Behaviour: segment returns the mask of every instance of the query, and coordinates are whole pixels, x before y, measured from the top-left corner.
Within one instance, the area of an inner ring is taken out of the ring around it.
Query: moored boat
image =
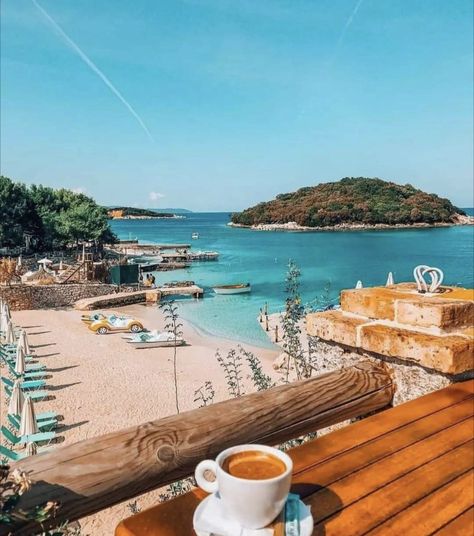
[[[199,233],[195,232],[193,232],[192,235],[192,239],[199,239]]]
[[[212,287],[215,293],[225,295],[238,294],[247,293],[251,292],[251,286],[249,282],[245,284],[222,285]]]

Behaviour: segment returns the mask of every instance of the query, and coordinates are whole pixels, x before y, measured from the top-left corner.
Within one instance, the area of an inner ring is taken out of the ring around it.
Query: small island
[[[241,212],[232,214],[229,226],[246,227],[259,230],[336,230],[438,226],[472,224],[474,218],[467,216],[462,209],[456,207],[447,199],[421,191],[409,184],[402,185],[376,178],[346,177],[336,182],[324,183],[315,186],[301,188],[295,192],[278,195],[274,200],[260,203]]]
[[[154,210],[138,208],[134,207],[108,207],[108,215],[109,219],[160,219],[183,218],[183,216],[178,216],[173,213],[163,212],[159,212]]]

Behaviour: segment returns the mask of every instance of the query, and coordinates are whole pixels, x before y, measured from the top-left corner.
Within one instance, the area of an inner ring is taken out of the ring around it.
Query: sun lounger
[[[31,364],[26,364],[26,371],[29,372],[45,370],[47,365],[38,363],[33,363]],[[16,362],[16,357],[15,356],[11,357],[8,357],[4,355],[0,354],[1,359],[6,365],[14,367]]]
[[[37,425],[41,432],[48,432],[52,430],[57,427],[57,419],[41,420],[37,419]],[[14,429],[18,431],[20,428],[20,419],[8,413],[7,418],[9,422]]]
[[[41,388],[46,386],[46,380],[33,380],[29,381],[21,381],[21,389],[24,391],[28,391]],[[12,390],[15,383],[10,379],[2,376],[1,379],[5,386],[10,388]]]
[[[13,451],[2,445],[0,445],[0,458],[7,458],[13,461],[19,461],[29,456],[26,450],[21,452],[17,452]],[[38,448],[38,453],[44,452],[51,449],[48,447]]]
[[[34,401],[40,401],[44,399],[49,397],[51,393],[47,391],[43,390],[31,390],[27,391],[28,396]],[[11,397],[12,393],[12,389],[5,385],[4,387],[8,397]]]
[[[29,381],[38,380],[43,378],[49,374],[45,371],[37,371],[25,372],[24,374],[20,374],[16,373],[13,366],[9,366],[8,371],[10,375],[13,379],[18,379],[24,381]]]
[[[36,443],[45,442],[50,443],[56,436],[56,432],[42,432],[30,435],[17,436],[12,432],[4,426],[1,426],[0,431],[4,438],[10,443],[14,445],[19,445],[29,443]]]

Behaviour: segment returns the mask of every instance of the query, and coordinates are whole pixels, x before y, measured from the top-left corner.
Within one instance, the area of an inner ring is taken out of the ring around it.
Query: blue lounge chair
[[[53,420],[53,419],[57,421],[58,415],[56,412],[52,411],[48,411],[44,412],[38,413],[36,415],[36,419],[37,421],[48,420]],[[13,416],[16,420],[20,421],[20,415],[13,415]]]
[[[41,432],[45,432],[52,431],[57,425],[57,419],[40,420],[36,418],[38,427]],[[20,427],[20,419],[14,415],[8,414],[7,417],[8,421],[15,430],[19,431]]]
[[[35,380],[31,381],[21,381],[21,390],[26,391],[37,389],[46,386],[46,380]],[[5,386],[10,388],[12,390],[15,383],[10,379],[2,376],[1,379]]]
[[[42,370],[46,369],[46,365],[45,364],[35,363],[29,364],[27,363],[25,367],[26,371],[29,372]],[[16,357],[12,357],[12,358],[1,355],[0,356],[0,357],[5,364],[14,367],[16,362]]]
[[[1,426],[0,430],[2,435],[7,441],[13,445],[19,445],[29,443],[36,443],[45,442],[50,443],[56,436],[56,432],[42,432],[30,435],[18,436],[14,435],[10,430],[3,426]]]
[[[18,374],[15,370],[15,366],[9,363],[7,364],[9,371],[10,375],[17,379],[31,380],[44,377],[44,376],[48,374],[46,371],[36,371],[26,372],[23,374]]]
[[[26,391],[28,395],[34,401],[40,401],[44,399],[49,397],[51,393],[47,391],[36,389],[38,390],[34,390]],[[8,397],[11,397],[12,393],[12,389],[6,386],[5,385],[5,390],[7,394]]]
[[[0,458],[5,458],[9,459],[13,461],[18,461],[23,459],[27,457],[28,455],[26,450],[22,452],[17,452],[13,451],[2,445],[0,445]],[[38,453],[45,452],[43,451],[51,450],[47,447],[43,447],[43,448],[38,449]]]

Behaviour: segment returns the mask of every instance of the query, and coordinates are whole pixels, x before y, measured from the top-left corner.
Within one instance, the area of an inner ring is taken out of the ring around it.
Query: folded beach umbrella
[[[20,416],[24,405],[25,398],[23,392],[21,388],[21,384],[20,380],[16,380],[13,387],[11,396],[10,401],[8,407],[8,414]]]
[[[0,313],[0,331],[4,332],[6,329],[7,324],[9,320],[7,313],[4,306],[1,310]]]
[[[11,315],[10,308],[7,302],[5,302],[3,308],[3,309],[8,320],[11,320]]]
[[[19,344],[17,347],[16,355],[15,368],[15,373],[20,374],[20,375],[25,373],[25,353],[23,349]]]
[[[21,330],[18,343],[18,347],[22,347],[23,351],[24,351],[25,355],[30,355],[31,351],[29,345],[26,332],[25,330]]]
[[[19,435],[21,436],[37,434],[39,431],[37,423],[34,406],[32,399],[28,396],[26,396],[21,415]]]
[[[363,288],[363,285],[361,280],[358,280],[356,285],[355,288],[355,289],[359,289]]]
[[[37,447],[36,443],[32,442],[28,442],[26,446],[26,455],[29,456],[36,455],[37,453]]]
[[[9,320],[7,320],[6,326],[4,334],[4,342],[7,344],[14,344],[16,341],[12,322]]]
[[[388,275],[386,283],[386,286],[390,286],[394,284],[394,280],[392,272],[389,272]]]

